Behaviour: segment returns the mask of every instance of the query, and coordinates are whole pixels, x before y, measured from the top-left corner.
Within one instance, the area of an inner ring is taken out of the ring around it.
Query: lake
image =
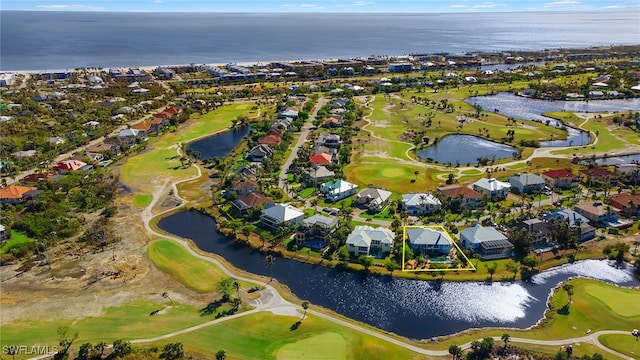
[[[553,287],[571,277],[578,276],[590,277],[625,286],[640,286],[640,282],[632,274],[633,268],[627,264],[619,268],[606,261],[586,260],[552,269],[534,277],[531,282],[496,282],[492,283],[470,282],[420,281],[370,275],[359,272],[349,272],[277,257],[272,268],[273,276],[281,283],[289,287],[297,297],[380,329],[413,339],[423,339],[449,334],[476,327],[508,327],[525,328],[535,325],[542,317],[546,308],[546,300]],[[269,276],[269,271],[263,266],[264,254],[228,239],[217,232],[214,218],[195,211],[184,211],[162,219],[157,223],[160,229],[184,238],[189,238],[203,251],[219,254],[236,267],[258,275]]]
[[[199,139],[188,144],[186,148],[200,153],[200,159],[204,160],[216,157],[221,159],[227,156],[232,150],[236,148],[242,139],[250,132],[251,128],[250,126],[245,126],[245,127],[233,129]]]
[[[416,152],[418,157],[425,160],[432,159],[436,162],[444,164],[450,163],[454,164],[458,163],[463,164],[472,164],[478,162],[478,158],[483,157],[499,159],[510,158],[517,152],[516,148],[506,145],[490,141],[485,139],[470,135],[448,135],[440,140],[434,145]]]

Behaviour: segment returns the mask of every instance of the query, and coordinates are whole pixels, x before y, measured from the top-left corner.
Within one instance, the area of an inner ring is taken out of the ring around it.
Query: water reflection
[[[462,283],[435,281],[420,281],[368,275],[358,272],[347,272],[278,257],[273,265],[273,274],[276,279],[287,286],[300,298],[384,330],[390,331],[409,338],[420,339],[449,334],[475,327],[513,327],[524,328],[534,325],[542,317],[546,307],[547,296],[555,285],[573,276],[588,276],[626,286],[640,284],[631,274],[630,267],[616,268],[603,261],[583,261],[561,267],[537,276],[530,282],[497,282],[490,284],[471,282]],[[263,265],[263,255],[257,251],[235,243],[216,232],[214,219],[195,211],[185,211],[162,219],[158,225],[162,230],[193,240],[201,250],[219,254],[235,266],[252,273],[268,276],[268,271]]]
[[[241,128],[232,129],[228,131],[205,137],[199,140],[192,142],[187,145],[187,149],[200,153],[200,159],[210,159],[214,157],[222,158],[228,155],[250,131],[252,127],[246,126]]]
[[[417,156],[425,160],[431,159],[438,163],[448,164],[446,163],[456,164],[457,162],[463,164],[478,162],[478,158],[485,157],[489,159],[497,159],[510,158],[518,151],[513,147],[498,143],[470,135],[448,135],[442,139],[436,144],[427,148],[417,151]]]

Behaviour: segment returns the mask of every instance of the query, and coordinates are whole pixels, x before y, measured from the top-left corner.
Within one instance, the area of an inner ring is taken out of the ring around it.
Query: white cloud
[[[164,2],[161,0],[154,0],[153,2],[156,4],[161,4]]]
[[[281,7],[294,8],[299,8],[308,9],[319,10],[324,9],[324,7],[320,5],[316,4],[306,3],[302,3],[304,4],[282,4]]]
[[[572,0],[562,0],[564,1],[559,1],[547,3],[546,2],[543,6],[546,8],[568,7],[569,7],[581,5],[582,4],[578,1]]]
[[[494,2],[484,2],[478,5],[475,5],[471,8],[481,9],[482,8],[494,8],[498,6],[500,6],[503,4],[499,4]]]
[[[469,6],[461,4],[455,4],[457,5],[452,5],[449,7],[454,8],[466,8]]]
[[[368,1],[359,0],[352,3],[351,6],[365,6],[374,4],[374,2]]]
[[[53,4],[51,5],[39,5],[35,7],[46,10],[54,10],[75,11],[103,11],[107,8],[99,6],[95,6],[76,4]]]

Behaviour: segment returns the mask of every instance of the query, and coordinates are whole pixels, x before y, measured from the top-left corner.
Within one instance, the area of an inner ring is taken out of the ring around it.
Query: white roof
[[[507,240],[507,237],[498,231],[493,227],[485,227],[477,225],[472,227],[464,229],[460,233],[461,238],[466,238],[469,242],[474,244],[481,243],[485,241],[500,240]]]
[[[409,238],[409,242],[414,245],[438,245],[445,244],[452,245],[453,241],[445,232],[430,228],[407,228],[407,234]]]
[[[492,192],[495,191],[499,191],[505,189],[510,189],[512,184],[504,182],[498,180],[494,178],[483,178],[473,183],[473,185]]]
[[[423,204],[434,205],[441,205],[441,201],[434,196],[428,193],[412,193],[408,194],[402,194],[402,203],[406,206],[419,206]]]
[[[354,230],[350,233],[346,241],[346,244],[356,247],[364,247],[362,246],[370,247],[372,240],[378,240],[382,244],[393,244],[393,240],[395,235],[392,231],[386,228],[381,227],[377,228],[373,228],[369,226],[356,226]]]
[[[281,222],[286,222],[304,215],[304,213],[298,209],[290,205],[286,204],[279,204],[262,211],[263,215],[276,219]]]

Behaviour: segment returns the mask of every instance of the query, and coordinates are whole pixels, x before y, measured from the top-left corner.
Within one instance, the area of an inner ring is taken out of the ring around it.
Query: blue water
[[[192,142],[187,145],[187,148],[200,153],[200,159],[204,160],[216,157],[221,159],[227,156],[232,150],[236,148],[242,139],[248,134],[251,129],[250,125],[238,129],[234,129],[210,136],[207,136],[203,138]]]
[[[0,11],[0,70],[24,70],[69,69],[80,67],[103,67],[267,61],[345,57],[365,57],[371,55],[397,55],[415,53],[521,50],[538,50],[548,48],[573,48],[617,44],[637,44],[639,31],[638,12],[605,12],[455,13],[414,14],[346,13],[304,14],[271,13],[265,14],[237,13],[147,13]]]
[[[425,160],[430,158],[439,163],[447,164],[448,163],[454,164],[458,163],[463,165],[477,163],[479,157],[486,157],[490,159],[496,159],[511,158],[518,151],[513,147],[469,135],[449,135],[440,140],[437,144],[421,150],[417,151],[417,156]]]

